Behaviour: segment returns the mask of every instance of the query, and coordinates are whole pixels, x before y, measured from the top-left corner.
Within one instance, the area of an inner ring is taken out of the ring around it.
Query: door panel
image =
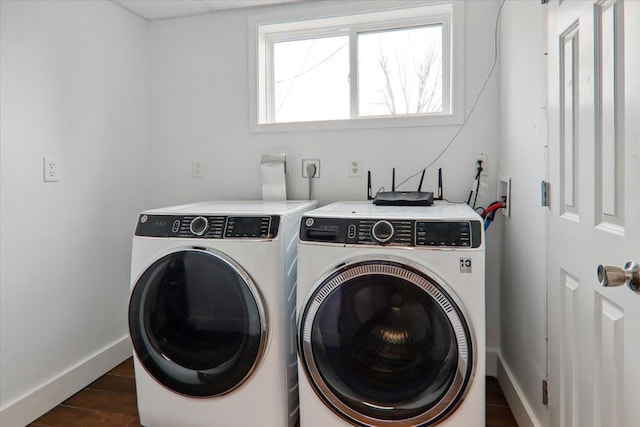
[[[579,79],[579,24],[575,21],[561,34],[560,56],[561,84],[562,90],[560,94],[562,135],[561,148],[561,180],[563,212],[567,217],[578,221],[578,193],[576,189],[579,183],[577,173],[579,148],[578,146],[579,140],[576,130],[576,108],[579,102],[577,86]]]
[[[578,347],[579,303],[578,299],[579,295],[579,284],[574,277],[563,271],[562,274],[564,285],[563,303],[562,306],[564,330],[563,341],[565,345],[563,348],[564,352],[562,360],[562,367],[563,377],[561,377],[563,394],[562,399],[565,410],[563,418],[566,421],[564,425],[578,427],[579,417],[579,412],[577,396],[579,374],[577,370],[578,365],[574,363],[578,355],[577,349]]]
[[[624,65],[622,11],[621,1],[607,1],[595,5],[595,45],[596,65],[595,69],[596,83],[596,129],[595,136],[596,152],[596,223],[606,231],[617,233],[624,233],[624,219],[624,189],[624,123],[622,119],[624,110],[624,76],[622,72]]]
[[[549,177],[552,197],[548,218],[549,336],[550,413],[552,426],[584,426],[629,427],[637,425],[640,415],[637,397],[640,393],[640,365],[637,361],[640,350],[640,334],[636,327],[640,322],[640,295],[625,286],[602,287],[595,272],[600,264],[621,267],[628,261],[640,262],[640,56],[640,2],[619,0],[581,1],[567,0],[548,4],[549,134]]]
[[[601,295],[597,295],[596,308],[595,348],[600,351],[596,355],[594,375],[596,381],[594,407],[596,425],[611,426],[622,425],[623,415],[623,408],[624,340],[624,324],[625,318],[623,309]]]

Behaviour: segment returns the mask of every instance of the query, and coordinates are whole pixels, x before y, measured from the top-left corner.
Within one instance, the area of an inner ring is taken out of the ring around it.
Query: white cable
[[[396,185],[396,189],[412,178],[422,173],[422,169],[428,169],[440,159],[450,147],[466,124],[469,118],[470,118],[494,71],[497,63],[498,53],[498,27],[500,15],[506,0],[502,0],[496,17],[494,33],[494,56],[492,66],[469,112],[451,139],[437,157],[430,163],[426,167],[422,168],[417,172]]]
[[[308,200],[312,200],[312,180],[316,173],[316,166],[313,164],[308,164],[306,168],[307,175],[308,181]]]

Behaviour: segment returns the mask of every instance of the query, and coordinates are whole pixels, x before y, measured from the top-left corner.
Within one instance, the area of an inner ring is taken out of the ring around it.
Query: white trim
[[[523,391],[509,367],[505,362],[499,352],[497,354],[497,377],[498,381],[516,421],[519,427],[541,427],[546,426],[536,416],[531,404],[527,400]]]
[[[255,133],[265,133],[284,132],[307,131],[337,130],[360,129],[370,129],[404,127],[443,126],[460,126],[460,122],[455,115],[448,115],[438,116],[434,115],[422,116],[407,116],[387,117],[365,117],[341,120],[297,122],[293,123],[269,123],[259,124],[254,120],[250,127],[250,132]]]
[[[359,117],[359,105],[360,101],[359,96],[360,89],[359,66],[358,57],[359,59],[358,33],[357,29],[352,27],[349,36],[349,46],[351,50],[349,57],[349,66],[350,74],[349,89],[350,109],[349,114],[351,119]]]
[[[464,5],[459,2],[448,0],[433,0],[409,1],[399,0],[394,2],[382,1],[355,2],[351,1],[327,4],[304,4],[290,5],[280,8],[278,12],[253,16],[248,19],[249,117],[249,129],[252,133],[399,127],[407,127],[461,124],[465,115],[464,98]],[[357,29],[366,28],[370,22],[376,23],[382,21],[390,25],[401,19],[411,22],[416,21],[407,15],[408,10],[430,9],[440,21],[445,14],[447,19],[442,22],[449,37],[443,37],[444,55],[449,55],[448,59],[443,58],[443,86],[447,87],[442,105],[449,110],[440,114],[425,114],[390,116],[354,117],[354,102],[357,110],[357,99],[352,97],[357,80],[351,85],[351,118],[340,120],[314,121],[287,123],[271,123],[272,110],[268,104],[273,89],[270,85],[271,66],[265,46],[271,46],[274,39],[291,38],[290,29],[299,38],[302,33],[317,34],[319,26],[328,31],[328,26],[341,33],[346,25]],[[271,33],[278,30],[278,34]]]
[[[126,336],[98,351],[83,361],[24,396],[8,404],[0,410],[0,427],[10,427],[27,425],[97,379],[132,355],[132,350],[129,337]]]

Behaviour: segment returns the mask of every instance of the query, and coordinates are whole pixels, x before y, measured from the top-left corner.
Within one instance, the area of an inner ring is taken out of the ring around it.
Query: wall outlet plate
[[[204,176],[204,165],[203,161],[199,160],[193,160],[192,163],[192,177],[195,178],[203,178]]]
[[[487,176],[488,174],[488,162],[487,164],[488,159],[487,154],[483,153],[476,153],[478,154],[473,154],[473,158],[474,176],[477,171],[477,162],[480,161],[482,162],[482,167],[483,169],[481,173],[481,176]]]
[[[302,177],[305,178],[309,178],[308,172],[307,171],[307,167],[310,165],[314,165],[316,169],[315,174],[310,177],[315,178],[319,178],[320,176],[320,160],[318,159],[303,159],[302,162]]]
[[[510,192],[511,178],[507,176],[498,175],[497,188],[497,200],[503,201],[506,197],[506,206],[500,210],[505,217],[510,217],[510,210],[511,196]]]
[[[350,160],[349,163],[349,177],[360,177],[362,176],[361,169],[361,163],[360,161],[356,159],[357,160]]]
[[[57,158],[53,157],[43,157],[43,176],[44,182],[58,182],[58,162]]]

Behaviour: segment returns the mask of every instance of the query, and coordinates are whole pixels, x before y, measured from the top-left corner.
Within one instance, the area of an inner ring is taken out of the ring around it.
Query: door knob
[[[608,266],[598,265],[597,272],[598,279],[602,286],[607,287],[615,287],[625,284],[632,290],[636,292],[640,292],[640,268],[638,264],[633,262],[626,262],[624,269],[613,266]]]

